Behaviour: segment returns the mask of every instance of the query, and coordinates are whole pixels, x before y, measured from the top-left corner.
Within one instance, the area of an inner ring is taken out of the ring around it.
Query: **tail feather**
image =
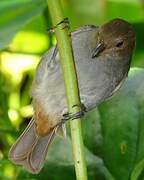
[[[55,129],[54,128],[51,132],[51,133],[44,137],[40,137],[37,142],[35,146],[34,146],[32,150],[28,156],[28,160],[30,165],[33,172],[34,173],[36,173],[40,171],[43,166],[44,162],[45,159],[47,154],[48,148],[50,144],[54,137],[55,133]]]
[[[43,166],[44,162],[45,159],[47,154],[48,148],[56,133],[60,126],[56,126],[47,136],[43,137],[39,137],[36,133],[35,123],[34,119],[32,119],[28,126],[16,142],[11,148],[9,152],[9,159],[15,164],[21,165],[30,172],[35,174],[39,172]]]
[[[37,136],[35,132],[35,127],[34,129],[35,124],[34,119],[32,119],[25,130],[24,131],[11,148],[9,152],[9,159],[13,161],[16,161],[20,159],[25,159],[31,148],[35,142],[37,138]]]

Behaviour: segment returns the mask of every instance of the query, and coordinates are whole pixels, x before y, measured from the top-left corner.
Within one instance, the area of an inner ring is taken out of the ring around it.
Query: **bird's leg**
[[[65,18],[55,26],[51,28],[48,29],[48,33],[50,34],[54,33],[55,27],[56,29],[59,25],[64,24],[64,27],[61,29],[66,29],[64,28],[69,29],[70,27],[70,23],[68,18]],[[50,65],[51,63],[51,61],[55,60],[56,54],[57,56],[58,48],[57,43],[52,54],[52,56],[50,60]]]
[[[80,107],[80,111],[76,113],[67,113],[63,114],[63,118],[62,121],[64,122],[68,120],[72,120],[77,119],[83,117],[85,112],[86,112],[86,106],[85,108],[84,104],[76,105],[78,104],[74,105],[73,104],[72,108],[77,107],[75,106]]]
[[[52,56],[51,56],[49,64],[51,65],[53,61],[54,64],[56,64],[56,63],[55,59],[58,52],[58,47],[56,43],[56,47],[55,45],[54,49],[52,53]]]

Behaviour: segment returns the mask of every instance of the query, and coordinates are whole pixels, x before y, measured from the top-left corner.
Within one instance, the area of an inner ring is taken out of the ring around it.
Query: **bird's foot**
[[[86,111],[86,106],[85,108],[84,104],[76,105],[78,104],[74,105],[73,104],[72,108],[77,107],[75,106],[80,107],[80,111],[75,113],[67,113],[63,114],[63,117],[62,121],[65,122],[65,121],[77,119],[83,117]]]
[[[55,32],[54,31],[59,25],[63,25],[64,26],[60,29],[66,29],[64,28],[69,29],[70,29],[70,22],[68,18],[64,18],[64,19],[54,26],[55,27],[50,28],[46,31],[49,31],[47,32],[51,34]]]
[[[48,29],[48,33],[50,34],[54,33],[54,31],[59,25],[63,24],[63,27],[60,29],[66,29],[64,28],[69,29],[70,29],[70,22],[68,18],[65,18],[55,26],[51,28]],[[51,63],[54,59],[55,61],[55,58],[58,52],[58,46],[56,45],[52,54],[52,56],[50,60],[50,63],[48,64],[53,64]]]

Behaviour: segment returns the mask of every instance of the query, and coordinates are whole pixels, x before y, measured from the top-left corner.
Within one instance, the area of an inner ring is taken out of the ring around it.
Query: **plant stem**
[[[63,74],[66,93],[69,112],[74,113],[75,113],[81,110],[78,106],[73,107],[73,105],[79,105],[80,103],[79,92],[76,73],[73,57],[71,45],[71,40],[68,34],[67,28],[63,29],[64,25],[62,23],[55,28],[55,32],[57,40],[60,57],[61,65]],[[80,119],[77,119],[70,122],[71,131],[72,143],[74,159],[76,174],[77,180],[87,180],[87,171],[85,158],[84,153],[84,148],[82,136],[82,132],[81,123]],[[64,19],[64,18],[59,0],[47,0],[49,10],[52,20],[53,26],[55,26]]]

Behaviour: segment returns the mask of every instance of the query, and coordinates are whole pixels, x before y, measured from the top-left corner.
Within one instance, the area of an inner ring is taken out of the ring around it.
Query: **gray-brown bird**
[[[87,111],[92,109],[112,95],[122,84],[122,83],[127,76],[130,66],[131,58],[135,43],[135,33],[131,25],[127,22],[121,19],[115,19],[100,27],[96,27],[92,25],[86,25],[71,33],[72,44],[73,52],[78,78],[81,102],[83,103]],[[67,114],[66,96],[64,86],[63,78],[60,66],[60,60],[59,53],[54,55],[55,48],[51,48],[43,57],[38,66],[32,88],[31,95],[33,101],[34,115],[28,126],[16,142],[11,148],[9,154],[9,158],[12,162],[24,166],[30,173],[38,173],[43,166],[47,153],[50,142],[52,141],[57,132],[63,125],[64,114]]]

